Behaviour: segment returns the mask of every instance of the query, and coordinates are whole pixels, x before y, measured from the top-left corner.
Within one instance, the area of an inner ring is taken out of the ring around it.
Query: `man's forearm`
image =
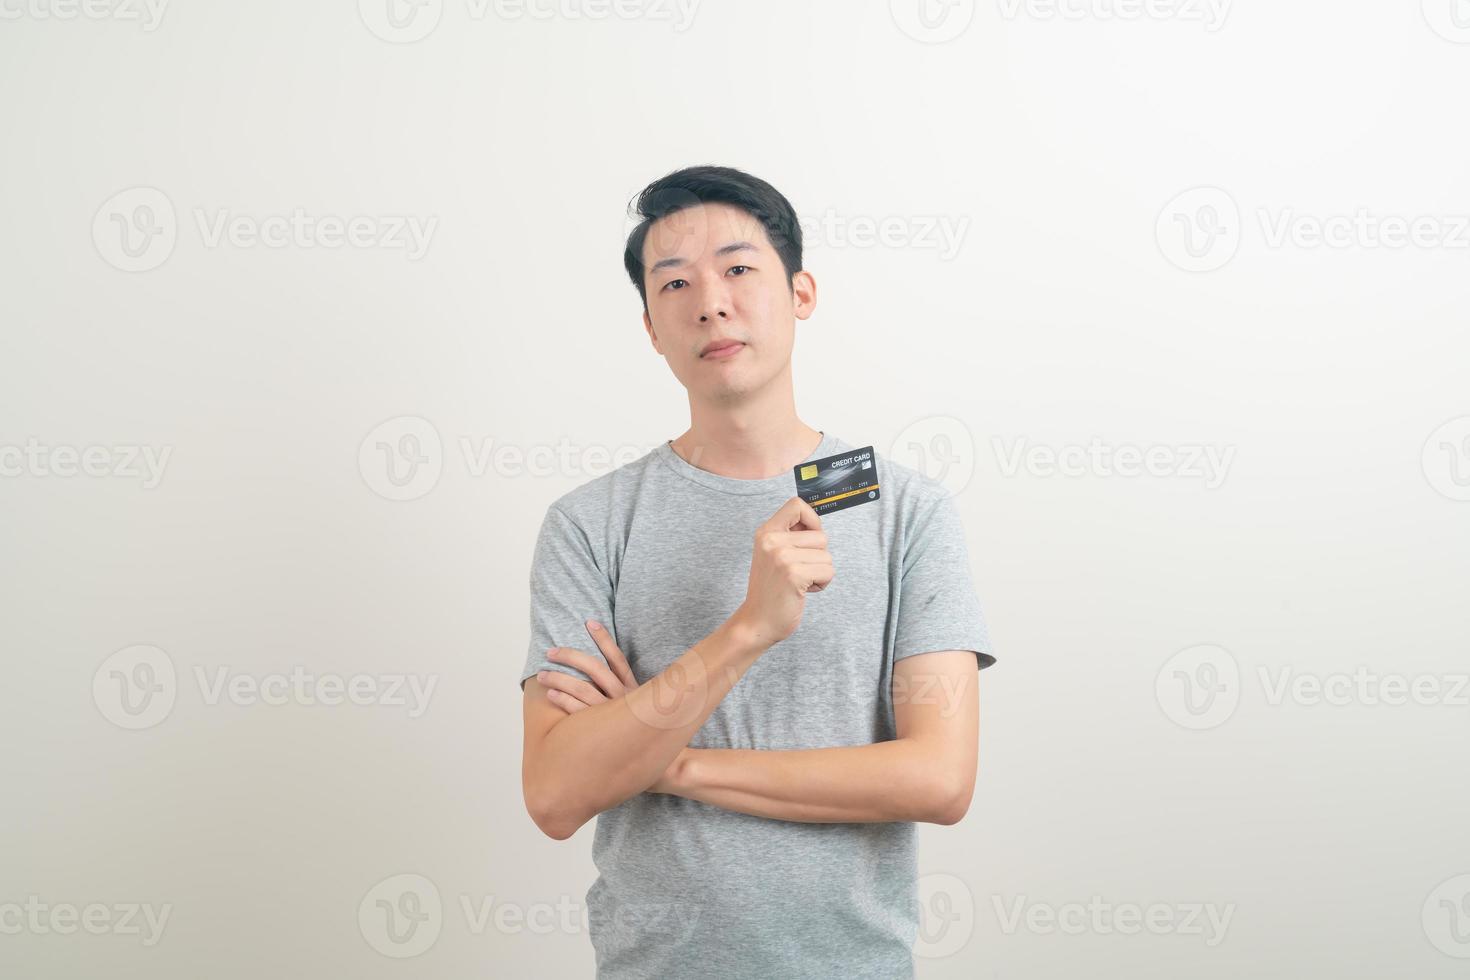
[[[666,670],[629,693],[570,714],[549,730],[528,776],[527,797],[542,827],[557,837],[569,836],[591,818],[647,789],[660,778],[721,701],[765,649],[738,620],[733,617],[681,655]]]
[[[805,822],[861,822],[914,821],[952,824],[969,801],[956,799],[956,781],[946,758],[924,743],[902,738],[868,745],[800,750],[689,749],[668,792],[719,807],[763,817]]]

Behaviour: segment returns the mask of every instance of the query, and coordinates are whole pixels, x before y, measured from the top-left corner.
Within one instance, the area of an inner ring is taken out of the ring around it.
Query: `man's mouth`
[[[723,359],[734,355],[746,345],[742,342],[730,340],[712,342],[703,349],[700,356],[704,359]]]

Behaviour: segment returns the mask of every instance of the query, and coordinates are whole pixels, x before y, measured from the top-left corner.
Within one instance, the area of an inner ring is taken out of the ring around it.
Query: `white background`
[[[5,669],[0,691],[0,974],[44,977],[591,976],[593,953],[581,919],[593,825],[564,843],[540,836],[520,801],[520,697],[531,542],[549,500],[686,427],[685,394],[647,341],[621,262],[626,203],[650,179],[689,163],[737,165],[777,185],[803,217],[820,306],[798,329],[795,378],[802,420],[926,469],[956,492],[999,662],[983,674],[980,778],[967,819],[920,831],[926,924],[917,967],[924,978],[1462,977],[1470,966],[1467,630],[1470,499],[1470,169],[1463,100],[1470,77],[1470,8],[1458,3],[1108,1],[827,2],[489,6],[469,1],[329,3],[119,5],[0,0],[0,127],[5,144],[0,200],[0,603]],[[322,704],[292,688],[274,705],[249,693],[294,670],[386,692],[396,674],[435,684],[425,704]],[[160,937],[118,923],[127,904],[170,910]],[[272,247],[247,236],[297,212],[310,231]],[[422,915],[414,933],[387,934],[380,900]],[[98,934],[58,931],[92,904],[108,908]],[[332,247],[332,223],[363,218],[361,241]],[[1116,465],[1153,447],[1156,471],[1122,475]],[[397,218],[428,230],[418,250],[402,247]],[[1128,931],[1127,907],[1174,923]],[[1211,475],[1189,460],[1208,449],[1229,462]]]

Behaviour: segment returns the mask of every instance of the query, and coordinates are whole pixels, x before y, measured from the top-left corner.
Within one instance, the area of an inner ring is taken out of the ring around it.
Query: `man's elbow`
[[[932,822],[941,825],[950,826],[958,823],[966,816],[973,797],[974,779],[970,778],[958,778],[944,782],[936,793]]]
[[[527,773],[523,775],[523,798],[527,812],[539,830],[554,840],[565,840],[573,836],[586,820],[577,818],[570,810],[563,800],[558,799],[551,787],[542,784]]]
[[[527,811],[535,825],[549,838],[560,841],[571,838],[584,822],[571,817],[563,811],[527,796],[526,804]]]

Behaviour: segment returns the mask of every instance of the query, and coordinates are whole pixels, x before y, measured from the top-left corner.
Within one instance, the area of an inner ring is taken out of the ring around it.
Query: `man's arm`
[[[564,665],[589,676],[591,684],[556,669],[547,675],[548,683],[566,685],[554,704],[534,667],[553,663],[537,644],[530,649],[523,687],[523,793],[531,818],[549,837],[565,839],[591,818],[662,782],[666,771],[749,667],[770,647],[789,636],[799,625],[808,591],[819,590],[832,581],[834,571],[819,518],[806,502],[794,496],[755,532],[746,600],[727,621],[676,659],[669,667],[639,687],[627,661],[605,629],[591,632],[605,659],[571,650]],[[552,507],[539,538],[532,571],[532,636],[567,635],[575,601],[602,602],[601,616],[606,616],[605,581],[584,535]],[[610,696],[568,715],[563,707],[582,684],[592,691],[594,683]]]
[[[978,757],[978,673],[974,651],[950,650],[908,656],[894,664],[893,684],[897,739],[868,745],[804,750],[687,749],[656,789],[721,807],[762,817],[807,822],[859,822],[914,821],[951,825],[963,818],[973,797]]]
[[[734,616],[675,660],[666,670],[621,696],[569,714],[548,699],[547,690],[533,675],[524,684],[523,792],[531,818],[548,836],[563,841],[594,816],[646,790],[658,780],[740,678],[765,649],[739,619]],[[599,676],[606,668],[585,655],[580,665],[606,691],[612,678]]]

